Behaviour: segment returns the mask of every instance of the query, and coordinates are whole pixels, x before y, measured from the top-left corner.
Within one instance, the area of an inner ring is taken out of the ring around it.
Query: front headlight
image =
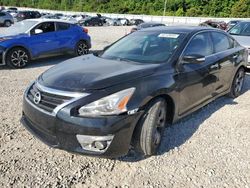
[[[12,38],[8,38],[4,37],[6,38],[0,38],[0,42],[3,42]]]
[[[116,93],[100,99],[96,101],[86,105],[82,107],[78,110],[80,116],[90,116],[113,115],[117,115],[123,113],[127,111],[127,104],[129,101],[135,90],[135,88],[130,88],[118,92]]]

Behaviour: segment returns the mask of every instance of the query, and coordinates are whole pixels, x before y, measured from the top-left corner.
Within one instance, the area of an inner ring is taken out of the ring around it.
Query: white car
[[[122,26],[122,24],[120,20],[119,19],[115,19],[110,18],[106,19],[106,21],[107,25],[114,26]]]
[[[250,21],[242,21],[240,22],[229,30],[229,34],[233,36],[241,45],[248,49],[249,54],[248,59],[248,66],[246,67],[250,68]]]
[[[121,23],[121,24],[125,26],[125,25],[129,25],[129,20],[125,18],[118,18],[118,19]]]
[[[76,19],[69,15],[65,15],[63,16],[59,19],[66,21],[68,21],[72,23],[78,23],[78,21]]]

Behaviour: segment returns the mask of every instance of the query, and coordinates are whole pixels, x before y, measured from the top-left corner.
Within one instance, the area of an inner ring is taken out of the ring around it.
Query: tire
[[[76,45],[75,51],[75,55],[78,56],[80,56],[85,55],[89,53],[89,49],[87,43],[84,41],[79,41]]]
[[[167,105],[166,101],[162,98],[158,98],[150,103],[147,108],[145,113],[138,123],[136,132],[137,131],[135,135],[137,137],[133,140],[137,140],[135,146],[136,144],[136,150],[143,154],[145,156],[150,156],[156,154],[157,150],[160,145],[162,136],[163,136],[164,131],[166,123],[167,109]]]
[[[84,26],[89,26],[89,23],[84,23]]]
[[[30,57],[28,51],[25,49],[20,47],[16,47],[9,50],[9,51],[6,56],[6,63],[9,67],[17,69],[20,69],[26,67],[30,62]]]
[[[11,21],[7,20],[4,22],[4,26],[6,27],[10,27],[11,25]]]
[[[237,98],[238,96],[242,94],[242,91],[245,79],[245,70],[242,66],[237,72],[234,77],[233,82],[231,86],[230,92],[229,95],[228,93],[229,97],[233,98]]]
[[[99,26],[103,26],[103,23],[99,22],[98,24]]]

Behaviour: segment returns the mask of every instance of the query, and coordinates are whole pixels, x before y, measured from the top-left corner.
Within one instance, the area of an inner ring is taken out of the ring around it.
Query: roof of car
[[[159,31],[165,32],[169,32],[184,33],[188,33],[201,31],[206,30],[217,30],[222,31],[220,30],[215,28],[211,28],[198,26],[160,26],[158,27],[152,27],[141,30],[140,31],[140,32],[147,31],[156,31],[161,32]]]
[[[73,24],[73,22],[65,20],[57,19],[49,19],[43,18],[40,18],[36,19],[29,19],[25,21],[33,21],[42,22],[40,23],[45,22],[61,22],[66,23]]]

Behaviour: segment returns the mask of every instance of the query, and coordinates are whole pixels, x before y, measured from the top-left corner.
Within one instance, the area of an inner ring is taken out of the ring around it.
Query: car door
[[[56,24],[56,35],[58,42],[59,40],[60,51],[63,52],[74,49],[76,44],[77,39],[75,39],[79,36],[76,34],[76,30],[68,23],[58,22]]]
[[[178,83],[180,83],[178,87],[180,94],[179,98],[180,102],[179,109],[179,115],[183,115],[191,109],[196,107],[207,100],[213,97],[214,91],[214,86],[218,80],[217,57],[213,53],[213,47],[211,39],[209,32],[202,32],[195,35],[190,41],[186,47],[179,61],[179,67],[181,67],[179,71],[178,78]],[[195,62],[188,60],[186,60],[191,57],[197,57]]]
[[[231,85],[232,77],[234,73],[235,67],[235,62],[239,60],[241,61],[243,58],[242,54],[240,54],[240,52],[239,48],[235,47],[234,42],[236,42],[232,38],[225,34],[221,32],[214,31],[210,33],[212,34],[211,35],[214,46],[214,53],[216,54],[218,61],[218,67],[220,74],[219,72],[218,82],[216,83],[215,90],[216,94],[220,94],[220,93],[225,91],[228,90]]]
[[[53,22],[44,22],[33,28],[30,32],[30,37],[28,42],[29,44],[30,49],[32,50],[32,54],[36,57],[47,55],[55,53],[60,52],[60,48],[59,41],[56,36],[55,27],[55,23]],[[37,29],[41,31],[41,33],[36,33]]]
[[[93,19],[92,17],[92,25],[98,25],[98,18],[94,17]]]

